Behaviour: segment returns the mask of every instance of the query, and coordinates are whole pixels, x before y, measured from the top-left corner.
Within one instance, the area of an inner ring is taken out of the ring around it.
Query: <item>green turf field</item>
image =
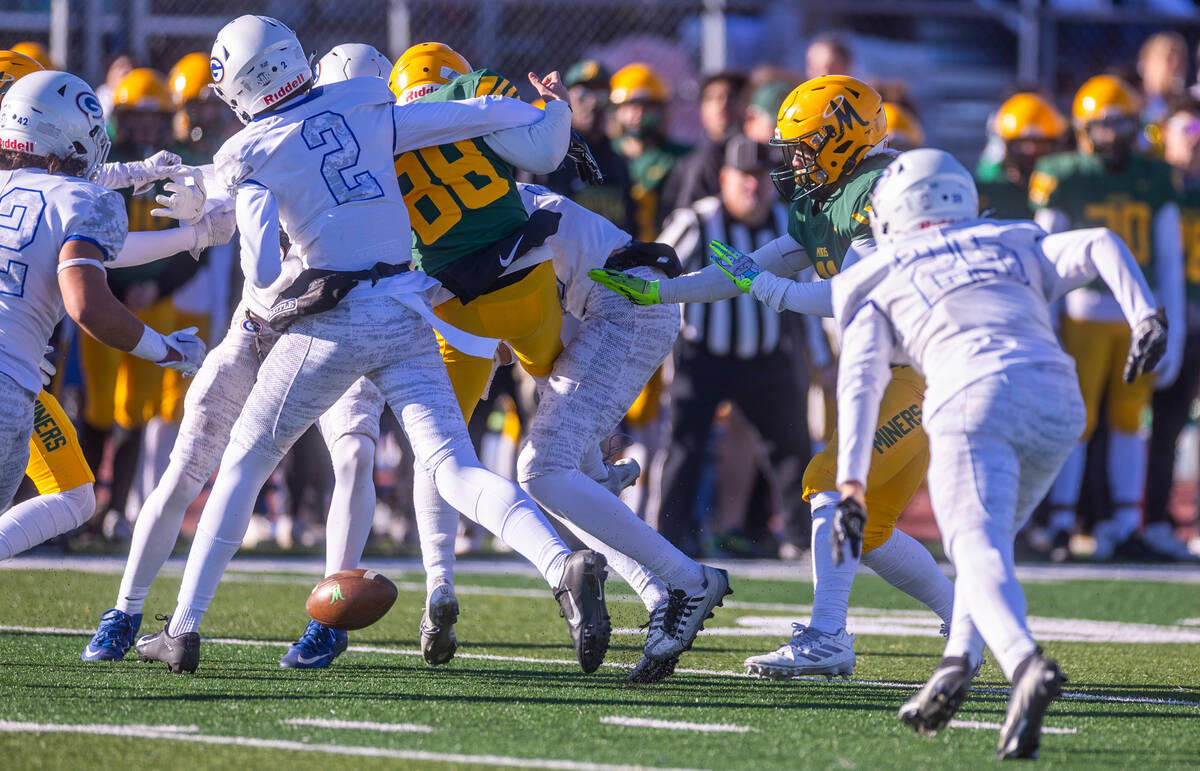
[[[303,606],[313,575],[234,572],[221,587],[202,631],[208,637],[196,675],[171,676],[159,664],[86,664],[78,660],[86,635],[117,592],[118,574],[17,568],[0,572],[0,768],[396,768],[519,766],[585,769],[635,766],[720,769],[973,767],[990,761],[1006,700],[1003,679],[990,659],[954,727],[935,738],[918,737],[896,720],[896,709],[933,669],[940,647],[936,620],[873,576],[859,577],[853,598],[851,632],[858,631],[858,665],[852,681],[765,682],[740,676],[742,659],[776,646],[812,596],[808,582],[734,578],[735,594],[680,664],[682,671],[662,685],[638,689],[623,686],[625,668],[636,660],[643,638],[632,633],[646,614],[620,581],[610,581],[610,608],[616,629],[606,666],[590,677],[578,671],[556,603],[537,580],[526,575],[460,574],[459,656],[445,668],[427,668],[416,650],[423,595],[420,575],[385,571],[402,587],[396,606],[378,625],[351,635],[351,649],[327,671],[280,671],[277,659],[306,623]],[[1200,767],[1200,584],[1124,579],[1027,583],[1026,588],[1035,631],[1072,680],[1048,717],[1040,764],[1046,767]],[[179,579],[164,576],[150,596],[149,613],[170,611]]]

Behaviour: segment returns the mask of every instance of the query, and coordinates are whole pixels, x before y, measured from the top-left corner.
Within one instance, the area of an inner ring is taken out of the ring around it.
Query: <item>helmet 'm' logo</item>
[[[212,57],[210,60],[210,67],[212,79],[215,84],[221,83],[223,79],[225,70],[224,64],[216,57]]]
[[[861,118],[850,103],[846,101],[844,95],[835,95],[827,105],[823,113],[823,117],[836,119],[836,135],[841,137],[847,128],[851,128],[856,124],[863,127],[869,126],[867,122]]]
[[[82,91],[77,96],[75,101],[78,108],[86,115],[95,119],[101,119],[103,116],[103,109],[97,97],[89,91]]]

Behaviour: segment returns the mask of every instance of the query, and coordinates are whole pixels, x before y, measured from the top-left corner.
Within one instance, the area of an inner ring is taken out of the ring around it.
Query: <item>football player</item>
[[[593,278],[639,303],[712,301],[747,291],[774,309],[831,315],[826,288],[785,278],[811,268],[820,279],[828,279],[875,249],[869,225],[869,193],[894,155],[886,149],[887,132],[880,95],[864,82],[837,75],[816,78],[796,87],[780,108],[774,145],[783,149],[785,164],[771,174],[790,204],[788,234],[755,251],[748,262],[733,250],[718,245],[715,264],[679,278],[649,281],[612,271],[591,271]],[[892,371],[875,436],[876,459],[866,489],[872,517],[867,521],[861,560],[891,584],[926,604],[948,625],[951,619],[954,589],[924,546],[895,527],[896,520],[924,479],[929,457],[926,438],[921,428],[922,377],[909,366],[896,365]],[[766,677],[849,674],[855,664],[854,639],[845,629],[850,591],[859,560],[858,555],[845,555],[836,563],[828,548],[834,509],[839,499],[836,486],[837,441],[833,441],[808,464],[803,483],[813,511],[812,548],[814,595],[810,624],[794,624],[794,636],[775,651],[746,659],[748,672]],[[730,284],[725,271],[733,273],[736,284]],[[762,265],[761,275],[749,263]]]
[[[1003,144],[1003,156],[997,161],[981,161],[975,175],[982,210],[999,219],[1032,219],[1033,211],[1029,203],[1029,182],[1035,166],[1040,158],[1060,148],[1068,128],[1066,120],[1050,102],[1036,93],[1022,92],[1014,95],[1004,102],[994,116],[992,130]]]
[[[362,376],[368,376],[383,392],[404,425],[419,463],[435,480],[439,494],[461,512],[492,531],[532,562],[570,611],[566,617],[573,639],[581,639],[588,669],[598,667],[606,653],[610,626],[603,596],[604,558],[588,549],[571,553],[520,488],[480,466],[436,348],[427,293],[434,283],[425,274],[408,268],[412,232],[392,163],[394,155],[440,142],[459,141],[540,120],[544,113],[517,101],[495,96],[456,102],[396,106],[386,85],[373,78],[356,78],[315,89],[307,58],[293,32],[275,19],[245,14],[226,25],[213,43],[213,88],[245,125],[215,156],[216,175],[235,198],[246,279],[262,289],[296,266],[296,279],[271,310],[268,322],[286,327],[267,356],[235,426],[190,551],[176,610],[160,634],[143,636],[135,646],[143,658],[165,662],[172,671],[194,671],[199,661],[199,626],[227,564],[241,543],[256,495],[292,442]],[[282,230],[297,247],[283,265],[278,242]],[[538,79],[535,83],[548,102],[558,97]],[[446,325],[442,336],[457,337]]]
[[[1031,758],[1037,755],[1043,715],[1066,679],[1054,660],[1043,657],[1027,626],[1025,598],[1014,572],[1013,540],[1075,445],[1086,414],[1072,360],[1058,343],[1048,305],[1071,289],[1101,277],[1133,332],[1133,342],[1121,356],[1125,381],[1155,366],[1166,345],[1166,330],[1135,257],[1110,230],[1099,228],[1048,236],[1033,223],[981,220],[973,181],[968,171],[943,150],[921,149],[899,155],[883,174],[871,197],[871,225],[878,251],[830,281],[835,316],[843,332],[838,381],[839,426],[838,487],[843,499],[836,515],[835,534],[854,540],[869,512],[871,466],[880,461],[875,428],[892,361],[898,352],[926,377],[923,418],[930,448],[929,489],[946,552],[956,567],[954,618],[944,657],[925,687],[899,710],[901,719],[922,733],[935,733],[948,723],[966,694],[976,665],[971,638],[982,635],[1012,686],[996,758]]]
[[[1135,151],[1139,128],[1138,96],[1132,87],[1115,77],[1101,74],[1086,81],[1074,97],[1073,118],[1079,150],[1042,157],[1030,181],[1030,201],[1036,212],[1036,221],[1049,232],[1081,227],[1106,226],[1122,237],[1152,282],[1171,329],[1185,330],[1180,209],[1175,201],[1169,164]],[[1146,469],[1146,440],[1139,433],[1141,417],[1156,387],[1165,388],[1175,381],[1181,363],[1184,334],[1173,333],[1158,371],[1127,384],[1120,379],[1120,360],[1129,346],[1129,332],[1113,294],[1102,284],[1079,289],[1067,295],[1061,331],[1064,349],[1075,358],[1088,417],[1077,446],[1051,490],[1049,529],[1053,559],[1066,559],[1086,460],[1086,446],[1100,418],[1100,405],[1106,404],[1104,419],[1109,429],[1107,475],[1113,515],[1094,526],[1095,560],[1107,559],[1132,540],[1140,524]]]

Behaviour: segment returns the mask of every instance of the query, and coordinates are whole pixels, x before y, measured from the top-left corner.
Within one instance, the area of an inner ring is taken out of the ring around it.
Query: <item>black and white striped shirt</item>
[[[780,318],[778,313],[744,292],[732,298],[708,303],[688,303],[684,305],[683,339],[704,345],[711,355],[747,359],[774,352],[780,343]],[[733,219],[724,208],[719,197],[713,196],[699,200],[689,207],[675,210],[667,219],[658,240],[674,247],[686,273],[699,271],[710,263],[709,241],[718,240],[748,254],[787,232],[787,208],[776,203],[764,224],[753,229]]]

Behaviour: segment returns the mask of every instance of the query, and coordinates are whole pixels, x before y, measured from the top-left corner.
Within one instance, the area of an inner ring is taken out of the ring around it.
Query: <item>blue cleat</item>
[[[290,648],[280,661],[280,668],[327,668],[335,658],[348,648],[348,636],[346,632],[324,626],[315,621],[310,621],[301,637]]]
[[[97,631],[81,655],[82,661],[122,661],[126,653],[133,645],[142,620],[142,613],[131,615],[113,608],[103,612]]]

